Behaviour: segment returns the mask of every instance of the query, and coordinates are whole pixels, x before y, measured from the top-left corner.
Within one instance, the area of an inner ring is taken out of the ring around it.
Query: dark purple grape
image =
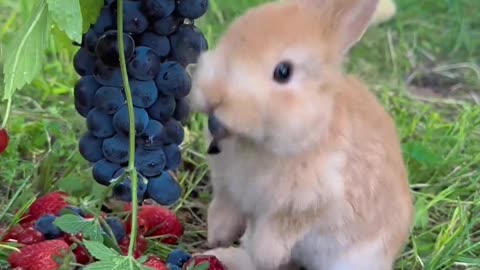
[[[123,1],[123,12],[124,18],[123,22],[124,32],[135,34],[139,34],[144,32],[148,27],[148,20],[142,12],[141,13],[140,6],[141,6],[140,2],[132,1]]]
[[[109,30],[116,29],[116,24],[115,17],[110,7],[106,6],[101,9],[100,14],[97,21],[93,27],[95,32],[99,35],[101,35],[107,31]]]
[[[140,39],[139,46],[142,46],[151,48],[158,56],[163,57],[167,57],[170,52],[170,42],[168,38],[151,32],[146,32],[144,33],[143,33]]]
[[[196,63],[200,54],[208,49],[208,45],[207,41],[202,33],[193,25],[181,25],[170,37],[172,55],[175,60],[184,66],[192,63]]]
[[[113,117],[113,124],[116,130],[121,133],[129,134],[129,121],[128,108],[126,104],[117,111]],[[149,119],[148,114],[144,109],[140,108],[134,107],[134,113],[135,125],[136,135],[139,135],[143,133],[147,127]]]
[[[88,32],[84,35],[83,46],[89,50],[89,52],[94,53],[95,53],[95,49],[98,39],[98,34],[95,32],[93,28],[90,28]]]
[[[151,27],[152,27],[152,31],[158,34],[163,36],[167,36],[175,32],[180,24],[184,21],[184,18],[179,17],[174,15],[171,15],[166,17],[160,18],[154,21]]]
[[[181,195],[181,188],[175,179],[166,170],[160,175],[149,179],[147,187],[147,193],[149,197],[159,204],[165,206],[171,205],[180,199]]]
[[[103,64],[101,60],[97,60],[95,63],[94,68],[94,76],[96,81],[100,84],[104,86],[121,87],[123,86],[123,81],[120,68],[116,67],[110,67],[104,64]]]
[[[116,4],[117,0],[105,0],[104,3],[105,6],[110,6],[114,4]]]
[[[96,108],[94,108],[87,114],[87,126],[89,131],[95,136],[101,138],[106,138],[112,136],[116,133],[113,125],[112,116],[102,112]]]
[[[46,240],[49,240],[56,239],[62,236],[63,234],[62,230],[59,229],[55,224],[56,216],[51,214],[47,214],[42,216],[38,219],[36,221],[34,224],[34,229],[42,234]]]
[[[168,16],[174,12],[175,8],[175,0],[141,0],[141,8],[144,13],[149,17],[154,18],[162,18]]]
[[[88,114],[92,108],[90,107],[86,107],[79,104],[77,100],[75,100],[74,103],[75,110],[83,117],[86,118]]]
[[[173,170],[171,171],[177,170],[180,165],[181,161],[181,154],[180,147],[176,144],[169,144],[164,146],[163,150],[166,158],[166,169],[169,170]]]
[[[128,74],[134,78],[138,80],[153,80],[158,73],[160,68],[161,58],[157,55],[155,53],[152,49],[142,46],[138,46],[135,50],[134,56],[128,64]]]
[[[88,75],[79,79],[76,83],[74,87],[74,97],[77,104],[83,107],[88,108],[92,108],[94,105],[95,94],[101,86],[97,82],[92,75]]]
[[[144,133],[136,137],[136,142],[146,150],[150,150],[161,149],[164,143],[166,133],[165,129],[161,123],[155,120],[150,120]]]
[[[105,65],[112,66],[119,66],[119,54],[118,39],[117,30],[110,30],[103,35],[99,37],[98,42],[95,48],[95,52],[97,56]],[[124,54],[127,62],[132,56],[135,48],[135,44],[133,38],[127,33],[123,34],[124,46]]]
[[[155,80],[157,86],[160,92],[165,95],[169,95],[173,96],[177,98],[181,98],[187,96],[191,88],[192,84],[191,79],[189,75],[185,70],[179,63],[171,61],[167,61],[160,65],[160,70]]]
[[[118,243],[122,241],[126,236],[126,232],[125,225],[122,220],[116,217],[109,217],[105,219],[105,223],[107,223],[110,230]],[[102,223],[102,228],[105,233],[109,236],[110,236],[109,230]]]
[[[152,150],[147,150],[143,148],[137,148],[135,155],[135,165],[139,173],[147,177],[150,177],[158,175],[164,170],[166,164],[166,160],[165,155],[162,149]]]
[[[79,143],[79,151],[82,157],[86,160],[90,162],[96,162],[104,158],[101,149],[103,143],[103,139],[94,136],[89,132],[87,132],[80,138]]]
[[[121,133],[117,133],[112,137],[104,140],[102,146],[103,154],[107,160],[113,163],[121,164],[129,161],[129,137]]]
[[[158,95],[158,90],[154,81],[153,80],[147,81],[131,80],[130,83],[131,92],[133,101],[133,105],[137,107],[144,108],[150,107],[157,99]]]
[[[183,127],[180,122],[172,118],[162,124],[165,126],[166,133],[166,137],[165,142],[167,144],[173,143],[179,145],[183,142],[184,138],[184,131]]]
[[[92,174],[95,181],[100,184],[105,186],[109,186],[114,178],[115,173],[122,168],[121,165],[113,163],[110,162],[105,159],[104,159],[97,161],[94,165],[92,170]]]
[[[89,52],[86,48],[82,47],[75,53],[73,60],[73,62],[74,68],[78,75],[83,76],[90,75],[94,73],[94,66],[96,59],[95,55]]]
[[[181,270],[181,266],[182,266],[192,258],[192,254],[191,254],[184,250],[180,248],[177,248],[169,252],[165,261],[167,265],[175,265],[180,267],[178,269],[173,267],[168,270]]]
[[[132,182],[130,177],[130,173],[127,173],[124,177],[123,181],[122,181],[117,185],[113,188],[113,197],[118,200],[126,202],[132,202]],[[140,203],[142,200],[143,202],[147,187],[147,180],[139,174],[136,175],[138,180],[137,184],[137,197]],[[125,170],[122,168],[115,173],[114,177],[115,179],[121,176],[125,173]]]
[[[95,107],[105,113],[109,114],[113,114],[117,112],[119,108],[125,104],[125,98],[121,88],[115,87],[104,86],[97,90],[95,97],[94,103]]]
[[[189,104],[186,99],[182,98],[176,100],[176,107],[173,116],[174,120],[175,119],[183,124],[185,124],[190,114],[190,108]]]
[[[156,120],[165,122],[166,121],[173,116],[175,110],[176,104],[176,102],[173,96],[170,96],[159,93],[156,101],[154,104],[147,108],[148,113],[150,117]]]
[[[186,18],[191,19],[197,19],[204,15],[207,11],[209,6],[209,1],[207,0],[178,0],[177,10],[180,15]]]

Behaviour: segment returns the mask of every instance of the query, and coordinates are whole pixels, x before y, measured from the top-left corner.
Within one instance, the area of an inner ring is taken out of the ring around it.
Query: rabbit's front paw
[[[257,229],[252,236],[248,245],[250,255],[257,269],[261,270],[294,269],[292,268],[285,268],[290,262],[290,256],[291,252],[289,248],[290,245],[280,237],[270,230],[268,226],[264,226]]]
[[[239,239],[245,231],[246,224],[244,216],[240,212],[233,204],[227,200],[223,200],[218,198],[214,198],[209,207],[208,212],[208,243],[211,248],[230,246],[233,242]]]

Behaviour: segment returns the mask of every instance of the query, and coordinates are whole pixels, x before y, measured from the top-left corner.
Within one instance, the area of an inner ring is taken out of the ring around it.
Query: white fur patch
[[[293,252],[294,259],[302,263],[308,269],[350,270],[391,270],[391,258],[385,258],[382,251],[382,242],[379,238],[361,245],[357,245],[353,247],[349,247],[349,243],[345,242],[345,239],[340,239],[338,235],[322,235],[317,232],[313,231],[305,236],[304,240],[298,243]]]

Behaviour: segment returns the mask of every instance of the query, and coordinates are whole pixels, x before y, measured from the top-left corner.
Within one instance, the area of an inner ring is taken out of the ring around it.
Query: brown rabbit
[[[266,4],[250,10],[234,22],[221,39],[216,48],[202,54],[193,76],[193,88],[189,98],[195,110],[215,115],[231,134],[220,141],[221,153],[209,157],[213,187],[213,199],[208,210],[208,243],[215,249],[206,253],[218,255],[231,270],[268,270],[304,268],[310,270],[391,270],[395,261],[407,242],[413,218],[413,206],[399,141],[393,121],[376,99],[360,81],[343,73],[342,62],[349,49],[364,35],[379,0],[285,0]],[[243,234],[241,248],[222,248],[229,246]]]

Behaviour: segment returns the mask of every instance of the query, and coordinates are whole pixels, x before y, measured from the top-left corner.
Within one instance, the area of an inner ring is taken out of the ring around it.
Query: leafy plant
[[[89,0],[40,0],[31,2],[35,4],[29,19],[16,34],[14,39],[10,41],[6,48],[9,53],[5,55],[4,70],[4,85],[3,100],[7,100],[7,107],[4,116],[1,128],[4,128],[8,120],[10,114],[12,101],[15,91],[22,89],[24,86],[31,83],[40,70],[45,60],[45,51],[49,40],[52,34],[51,28],[58,28],[74,42],[81,42],[81,38],[82,34],[88,25],[94,21],[103,5],[103,1]]]
[[[10,53],[5,57],[4,70],[4,87],[3,99],[8,101],[1,128],[5,127],[11,111],[12,100],[16,91],[31,83],[40,70],[45,60],[45,51],[49,40],[52,34],[51,28],[57,28],[74,43],[81,43],[82,35],[96,19],[103,4],[101,0],[39,0],[35,5],[28,21],[23,26],[8,45],[7,49]],[[63,231],[70,234],[81,234],[85,237],[84,244],[88,251],[100,261],[88,265],[86,269],[148,269],[141,265],[147,259],[143,258],[136,260],[133,256],[136,242],[138,222],[137,173],[135,167],[135,124],[133,112],[133,103],[128,80],[126,60],[124,54],[120,54],[120,64],[127,102],[130,124],[129,130],[130,134],[130,156],[127,170],[132,180],[132,228],[129,247],[127,256],[123,256],[119,253],[116,241],[109,241],[104,238],[112,240],[116,237],[105,237],[102,228],[103,222],[99,211],[94,211],[94,218],[87,219],[68,213],[59,217],[54,223]],[[118,0],[118,9],[117,24],[119,32],[118,45],[120,51],[124,51],[123,36],[123,0]],[[97,205],[102,206],[107,196],[103,196]],[[103,242],[114,243],[113,248],[107,247]],[[112,188],[110,187],[104,195]]]

